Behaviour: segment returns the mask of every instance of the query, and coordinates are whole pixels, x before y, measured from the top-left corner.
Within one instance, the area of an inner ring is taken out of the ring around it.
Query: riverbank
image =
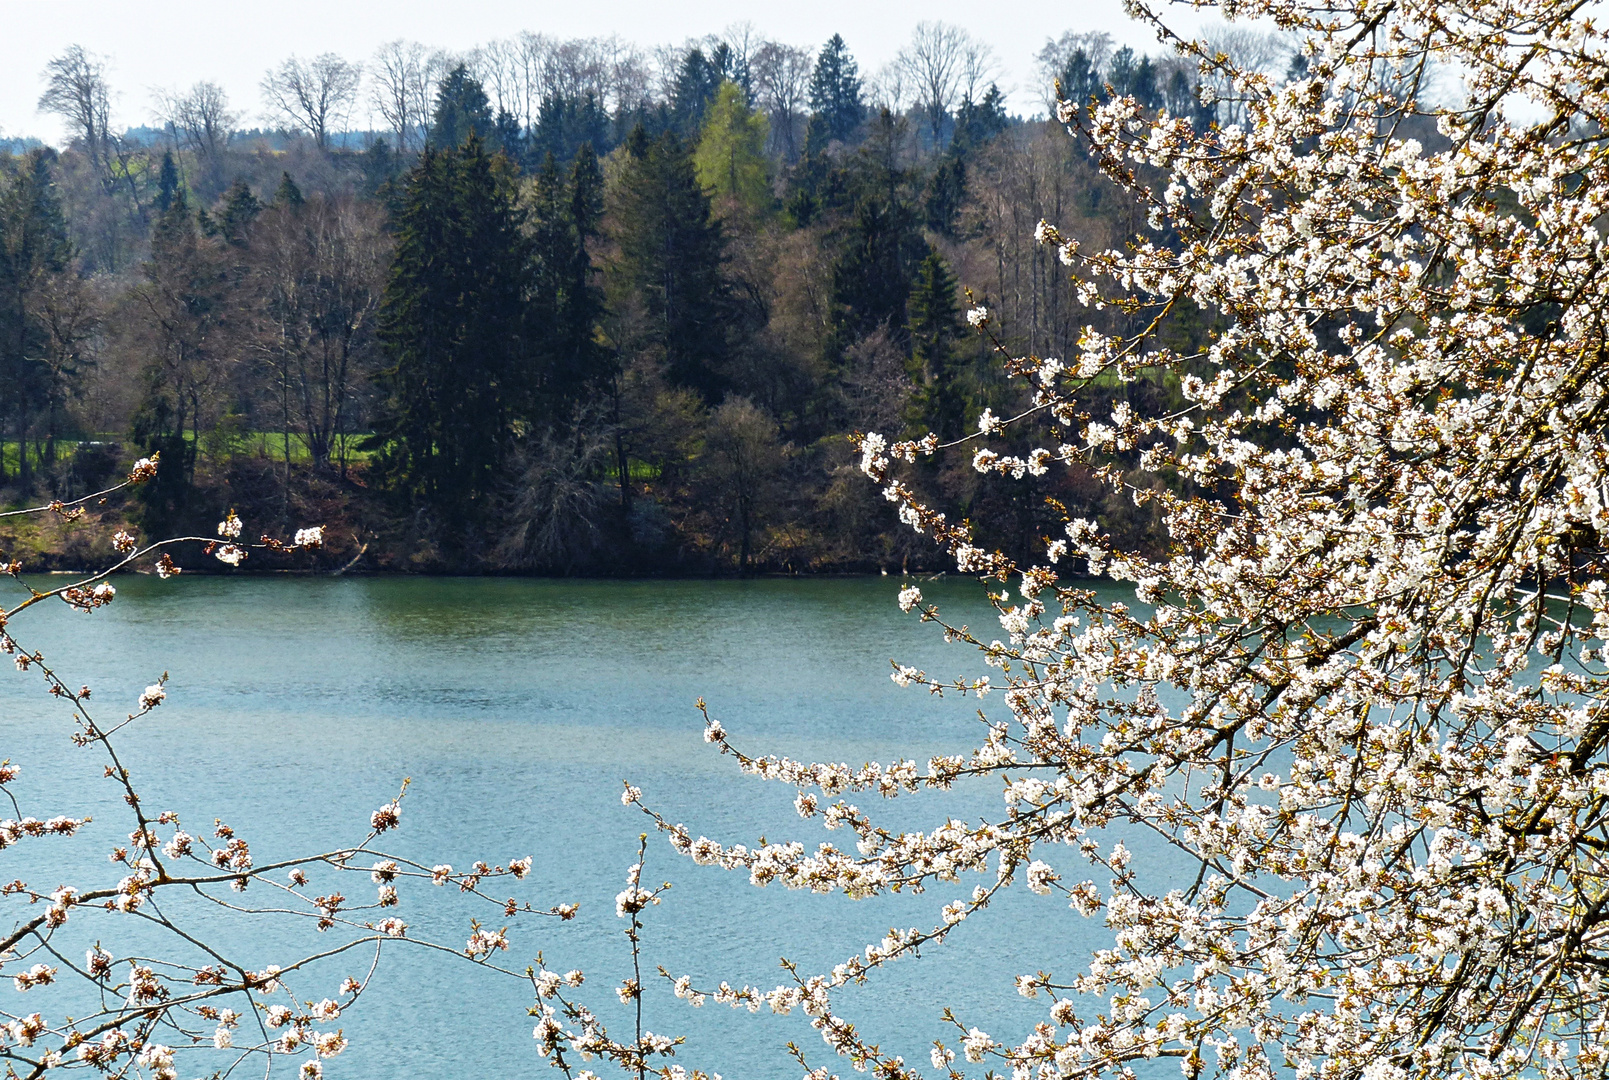
[[[287,555],[258,551],[236,569],[221,564],[199,543],[175,545],[171,557],[189,573],[424,574],[511,574],[524,576],[702,578],[942,572],[949,563],[922,538],[901,529],[881,499],[864,499],[863,518],[876,513],[887,521],[861,522],[845,536],[832,537],[833,523],[797,513],[761,527],[745,558],[718,515],[689,511],[689,493],[645,488],[624,508],[615,500],[592,508],[595,520],[586,543],[546,552],[521,536],[552,527],[555,510],[546,521],[510,521],[497,506],[471,529],[434,521],[371,484],[367,463],[350,464],[343,472],[322,472],[261,457],[240,457],[221,468],[200,468],[180,497],[148,487],[119,492],[61,513],[0,517],[0,559],[20,562],[32,572],[66,572],[105,567],[114,557],[113,536],[124,531],[146,542],[164,536],[210,537],[230,510],[242,520],[247,540],[268,536],[287,539],[298,529],[321,524],[325,539],[323,550]],[[127,453],[115,472],[90,477],[48,476],[26,491],[14,482],[0,493],[7,510],[81,498],[86,491],[111,484],[133,461]],[[876,496],[868,482],[862,495]]]
[[[688,478],[662,474],[640,477],[623,491],[612,478],[559,482],[540,477],[488,499],[471,520],[443,521],[383,488],[368,459],[322,469],[253,451],[199,459],[193,473],[178,480],[169,476],[82,506],[82,513],[0,517],[0,554],[36,572],[107,566],[115,533],[129,532],[143,541],[172,536],[211,537],[230,510],[243,521],[246,539],[289,538],[301,527],[323,526],[325,549],[291,556],[259,551],[234,571],[219,564],[200,543],[178,545],[171,557],[189,572],[401,574],[505,574],[556,577],[707,578],[940,572],[954,565],[929,539],[902,524],[876,486],[857,471],[846,444],[815,447],[789,461],[798,482],[747,501],[718,499]],[[1125,549],[1154,553],[1166,542],[1153,505],[1141,507],[1077,470],[986,489],[966,463],[937,464],[912,478],[953,521],[990,521],[994,531],[978,533],[978,543],[1028,557],[1059,531],[1066,514],[1092,518]],[[77,499],[116,483],[135,459],[133,447],[98,441],[92,453],[65,455],[54,471],[38,473],[30,486],[0,486],[0,503],[11,509]]]

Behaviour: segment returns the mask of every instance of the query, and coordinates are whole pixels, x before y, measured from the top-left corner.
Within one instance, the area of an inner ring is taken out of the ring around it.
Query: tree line
[[[275,142],[236,137],[237,116],[211,83],[165,101],[169,121],[157,139],[110,135],[104,67],[77,48],[50,62],[42,101],[74,124],[70,147],[0,155],[1,480],[16,493],[85,491],[129,455],[159,453],[162,467],[133,512],[152,532],[203,527],[232,505],[268,526],[316,513],[332,521],[332,558],[369,547],[378,566],[571,572],[867,569],[922,565],[931,554],[854,475],[853,432],[935,433],[947,441],[1026,404],[961,317],[968,302],[989,308],[992,331],[1015,352],[1070,356],[1085,325],[1121,331],[1132,315],[1084,305],[1052,252],[1032,241],[1040,219],[1111,240],[1143,229],[1144,211],[1107,181],[1061,124],[1013,116],[988,76],[987,51],[957,28],[923,23],[894,69],[866,79],[841,36],[810,55],[738,35],[692,44],[663,59],[660,86],[602,61],[603,46],[529,37],[444,64],[421,47],[389,45],[372,66],[374,93],[390,93],[392,129],[353,146],[337,120],[364,77],[335,58],[286,62],[263,85],[287,120]],[[1205,128],[1230,122],[1233,103],[1192,66],[1114,48],[1103,34],[1073,33],[1047,43],[1039,58],[1047,90],[1079,101],[1120,93]],[[1138,546],[1154,542],[1154,522],[1089,479],[983,491],[969,468],[933,464],[931,494],[963,517],[988,518],[1007,546],[1037,537],[1050,504],[1084,506]],[[1091,395],[1163,402],[1178,389],[1161,378],[1089,388]],[[1206,340],[1206,320],[1182,308],[1169,324],[1179,342]]]

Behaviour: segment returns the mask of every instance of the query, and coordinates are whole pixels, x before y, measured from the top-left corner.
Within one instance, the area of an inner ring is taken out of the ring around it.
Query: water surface
[[[192,832],[221,817],[245,832],[259,861],[350,841],[407,776],[411,780],[398,847],[427,863],[537,858],[520,895],[545,903],[580,902],[582,916],[570,923],[514,921],[507,965],[522,969],[540,949],[552,967],[588,970],[588,1003],[621,1021],[606,987],[628,970],[629,955],[611,906],[646,820],[618,799],[627,778],[665,815],[724,842],[849,840],[794,816],[791,789],[746,778],[701,741],[700,696],[745,750],[852,762],[966,752],[979,738],[978,703],[897,688],[888,677],[891,658],[948,676],[986,673],[976,655],[896,608],[900,578],[685,582],[589,582],[512,579],[119,578],[117,602],[87,617],[55,606],[12,627],[25,647],[42,649],[70,683],[90,682],[101,718],[129,710],[141,689],[167,670],[169,699],[119,743],[151,807],[177,810]],[[751,888],[745,876],[683,862],[657,837],[649,847],[648,878],[676,882],[664,905],[649,911],[644,963],[711,983],[778,985],[782,955],[810,970],[829,968],[894,926],[933,926],[941,906],[978,883],[870,901]],[[1003,1038],[1021,1038],[1046,1008],[1013,994],[1012,975],[1050,965],[1068,975],[1107,934],[1054,899],[1016,890],[921,961],[896,964],[869,989],[845,991],[841,1010],[884,1047],[922,1064],[934,1037],[954,1038],[940,1007]],[[327,1066],[331,1080],[551,1076],[532,1043],[526,988],[447,957],[388,949],[376,987],[342,1022],[353,1046]],[[68,745],[65,709],[41,693],[37,676],[15,675],[3,682],[5,755],[25,764],[20,793],[54,811],[95,814],[80,879],[116,881],[103,853],[127,827],[92,755]],[[845,1070],[801,1017],[754,1016],[708,1005],[696,1012],[650,983],[648,1028],[689,1036],[678,1061],[739,1079],[798,1076],[782,1048],[790,1038],[834,1072]],[[852,799],[896,825],[932,826],[947,813],[970,818],[999,811],[998,783],[886,802],[866,793]],[[416,885],[404,889],[401,915],[421,931],[461,943],[471,913],[499,925],[499,915]],[[973,581],[923,582],[924,593],[993,637],[997,624]],[[233,922],[231,948],[269,963],[284,938]],[[351,962],[302,992],[331,996]],[[28,859],[12,850],[8,881]]]

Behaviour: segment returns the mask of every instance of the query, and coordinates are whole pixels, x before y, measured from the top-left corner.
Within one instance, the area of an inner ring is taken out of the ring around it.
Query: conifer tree
[[[981,99],[974,101],[968,94],[957,109],[955,129],[951,141],[950,153],[957,158],[964,158],[978,150],[1009,126],[1010,120],[1005,111],[1004,98],[996,84],[991,84]]]
[[[456,149],[473,135],[478,137],[482,146],[496,151],[497,130],[489,100],[481,83],[472,76],[464,64],[457,64],[444,79],[438,90],[427,143],[439,150]]]
[[[448,543],[460,542],[490,496],[514,419],[527,411],[529,388],[522,341],[530,276],[529,244],[521,233],[509,187],[476,135],[471,134],[461,146],[447,149],[428,148],[406,180],[398,223],[396,252],[381,307],[379,335],[389,365],[381,377],[388,398],[372,444],[383,447],[381,472],[394,490],[437,513]]]
[[[579,158],[565,183],[553,155],[548,155],[531,185],[530,205],[533,269],[530,341],[542,408],[559,411],[589,388],[598,389],[606,377],[602,352],[595,335],[603,305],[586,242],[596,227],[596,186],[602,176],[587,146],[590,168]]]
[[[610,116],[594,93],[589,91],[579,97],[553,94],[544,97],[540,105],[537,119],[530,134],[529,156],[535,161],[551,152],[561,165],[574,161],[582,144],[589,144],[595,152],[605,153],[613,147]]]
[[[247,231],[262,209],[262,204],[255,196],[244,179],[236,179],[221,199],[216,211],[215,221],[219,233],[230,245],[241,246],[245,244]],[[301,199],[298,191],[293,205],[300,205]]]
[[[719,199],[757,211],[769,206],[772,198],[764,149],[769,131],[768,120],[764,114],[749,108],[743,90],[732,81],[723,82],[710,109],[693,159],[699,181]]]
[[[918,387],[912,405],[918,410],[917,423],[949,440],[963,434],[966,402],[965,391],[954,364],[954,344],[960,333],[959,307],[956,297],[956,282],[943,258],[936,252],[930,252],[918,267],[908,301],[912,375]]]
[[[205,411],[216,387],[225,357],[220,350],[230,315],[230,272],[215,240],[203,232],[182,187],[152,230],[150,259],[142,266],[142,281],[137,285],[134,327],[144,357],[141,400],[132,418],[131,436],[148,453],[161,454],[155,481],[141,488],[142,525],[152,533],[166,533],[179,526],[187,513]]]
[[[21,161],[9,177],[0,171],[0,388],[0,432],[15,431],[22,451],[19,456],[20,478],[25,485],[31,481],[31,463],[25,447],[31,417],[48,393],[49,373],[41,360],[46,331],[38,316],[36,298],[51,277],[67,271],[72,254],[64,218],[51,176],[49,151],[34,151]]]
[[[833,269],[833,286],[840,347],[885,327],[898,342],[905,342],[907,315],[906,303],[917,266],[928,252],[920,230],[921,223],[910,189],[910,176],[900,165],[897,150],[904,138],[904,120],[892,116],[886,109],[870,125],[870,136],[852,161],[850,212],[842,233],[842,245]]]
[[[282,177],[274,196],[272,203],[293,208],[301,206],[305,200],[302,193],[288,172],[282,172]]]
[[[694,47],[684,57],[671,88],[669,105],[676,130],[686,139],[696,139],[703,126],[709,105],[713,102],[723,79],[722,70],[708,60],[701,49]]]
[[[685,144],[671,131],[651,141],[639,127],[631,136],[621,179],[613,194],[613,217],[620,256],[615,267],[618,286],[640,295],[650,320],[648,335],[664,362],[669,379],[715,399],[726,385],[725,366],[731,309],[729,287],[722,273],[726,243],[721,224],[712,217],[709,197],[700,183]]]
[[[822,118],[821,135],[827,140],[849,141],[865,117],[862,87],[857,65],[841,36],[835,33],[819,54],[809,87],[809,102],[812,113]]]
[[[966,193],[966,169],[963,157],[951,154],[941,159],[928,183],[924,198],[924,209],[927,226],[945,237],[954,237],[956,221]]]
[[[178,172],[171,152],[164,152],[162,163],[159,174],[159,183],[156,204],[159,213],[166,213],[172,204],[175,193],[179,186]]]
[[[1069,56],[1058,79],[1063,99],[1082,107],[1087,106],[1091,99],[1105,99],[1105,90],[1099,70],[1083,49],[1075,49]]]

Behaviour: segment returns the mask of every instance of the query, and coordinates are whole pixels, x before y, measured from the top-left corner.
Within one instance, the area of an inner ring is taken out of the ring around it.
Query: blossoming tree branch
[[[1174,1057],[1187,1077],[1601,1077],[1609,1066],[1609,707],[1609,649],[1606,253],[1600,230],[1609,202],[1609,55],[1588,6],[1554,0],[1316,4],[1250,0],[1232,14],[1268,18],[1301,40],[1301,62],[1284,81],[1234,67],[1134,1],[1132,11],[1241,95],[1246,125],[1204,128],[1124,99],[1060,102],[1060,118],[1145,210],[1144,230],[1121,247],[1090,251],[1046,221],[1037,234],[1076,278],[1086,305],[1121,309],[1130,333],[1085,333],[1073,357],[1001,356],[1007,370],[1031,388],[1027,406],[956,443],[864,435],[861,464],[910,526],[948,548],[958,570],[994,581],[999,636],[959,626],[911,586],[899,603],[979,650],[997,678],[952,681],[896,665],[894,681],[940,693],[1004,692],[977,746],[957,755],[856,766],[750,754],[712,717],[706,737],[745,771],[798,789],[799,816],[851,835],[848,842],[721,842],[651,811],[653,796],[630,789],[683,856],[748,874],[750,882],[864,897],[972,879],[971,895],[817,973],[796,968],[777,988],[704,986],[668,971],[677,998],[779,1012],[803,1009],[835,1055],[885,1078],[1008,1070],[1015,1079],[1122,1075],[1146,1059]],[[1111,941],[1080,968],[1021,971],[1016,990],[1045,1008],[1028,1031],[987,1032],[955,1013],[955,1039],[932,1047],[930,1072],[869,1042],[840,1010],[836,992],[951,936],[1013,886],[1109,927]],[[991,551],[920,497],[922,459],[950,453],[1008,486],[1059,468],[1086,469],[1136,502],[1162,506],[1170,545],[1157,559],[1114,548],[1098,522],[1073,518],[1026,560]],[[942,815],[927,832],[891,829],[852,796],[892,798],[984,775],[1001,783],[1001,813],[978,823]],[[1186,407],[1152,415],[1124,403],[1098,416],[1081,404],[1081,387],[1145,372],[1178,379]],[[1108,827],[1117,822],[1183,854],[1195,869],[1168,884],[1144,880]],[[1169,318],[1188,304],[1221,319],[1208,348],[1185,355],[1165,345]],[[1102,602],[1086,574],[1133,586],[1133,603]],[[797,1051],[811,1078],[835,1067]],[[1446,101],[1426,104],[1437,71]]]
[[[653,791],[625,790],[681,856],[791,888],[866,897],[970,880],[971,892],[820,972],[789,964],[778,987],[707,985],[664,971],[665,998],[808,1015],[828,1049],[794,1049],[812,1079],[844,1064],[892,1079],[1007,1071],[1017,1080],[1124,1075],[1147,1059],[1174,1058],[1186,1077],[1601,1077],[1609,1067],[1609,829],[1609,632],[1605,250],[1599,227],[1609,207],[1609,57],[1588,6],[1559,0],[1236,3],[1234,16],[1269,19],[1301,41],[1302,64],[1285,80],[1235,67],[1133,0],[1132,11],[1240,96],[1244,125],[1204,126],[1124,99],[1061,102],[1060,115],[1107,174],[1146,209],[1143,230],[1120,246],[1091,251],[1047,221],[1038,230],[1092,306],[1118,308],[1129,330],[1085,333],[1071,357],[1000,356],[1028,403],[958,442],[864,435],[861,464],[910,526],[948,549],[958,570],[990,580],[1001,630],[980,635],[907,587],[900,605],[977,650],[997,676],[955,680],[896,665],[895,682],[963,696],[999,690],[978,745],[920,763],[801,762],[753,752],[710,716],[705,737],[746,772],[797,789],[797,812],[849,841],[720,841],[655,811]],[[20,1076],[72,1061],[172,1077],[180,1054],[300,1055],[305,1077],[343,1043],[332,1022],[364,987],[362,970],[310,1007],[284,989],[320,958],[411,940],[388,908],[400,882],[453,881],[470,894],[527,866],[425,867],[379,850],[398,807],[388,803],[351,844],[271,867],[253,865],[247,839],[220,825],[205,839],[143,802],[109,740],[163,700],[158,681],[127,718],[108,725],[6,626],[3,644],[73,710],[80,739],[101,746],[131,815],[116,887],[6,889],[12,902],[46,904],[10,931],[6,969],[33,1002],[72,982],[103,993],[92,1010],[10,1013],[4,1056]],[[917,1064],[867,1041],[838,993],[960,933],[1010,887],[1108,927],[1110,943],[1077,968],[1022,970],[1015,989],[1044,1008],[1031,1030],[990,1033],[955,1011],[955,1035]],[[921,497],[923,459],[950,454],[1005,486],[1074,467],[1163,512],[1169,550],[1152,559],[1113,546],[1099,522],[1071,518],[1027,558],[991,551]],[[162,918],[154,899],[171,886],[198,890],[232,912],[305,920],[345,934],[308,957],[256,972],[227,959],[191,966],[98,950],[80,959],[52,948],[63,919]],[[633,974],[615,992],[636,1011],[632,1035],[618,1038],[570,994],[580,975],[534,972],[538,1046],[567,1077],[597,1059],[636,1075],[686,1075],[667,1060],[677,1041],[644,1029],[641,943],[664,889],[645,886],[640,855],[616,904],[629,929]],[[1000,813],[977,822],[946,813],[923,832],[886,827],[864,803],[981,777],[1000,783]],[[1147,372],[1178,379],[1186,406],[1155,414],[1125,403],[1095,415],[1080,391]],[[1194,870],[1158,888],[1108,828],[1119,822],[1180,853]],[[1209,347],[1188,354],[1168,347],[1168,321],[1188,305],[1218,318]],[[7,843],[63,843],[82,823],[23,814],[0,828]],[[53,597],[88,610],[112,596],[100,577],[28,599],[7,618]],[[374,899],[352,902],[312,876],[371,875]],[[508,940],[475,922],[463,952],[486,963]],[[1089,575],[1132,586],[1133,603],[1103,602]],[[224,521],[216,554],[235,558],[239,526]],[[1433,105],[1426,88],[1437,70],[1446,100]]]
[[[28,597],[0,615],[0,648],[68,709],[75,744],[100,755],[100,774],[120,792],[126,833],[106,853],[113,873],[104,881],[32,883],[17,878],[0,888],[8,923],[0,929],[0,960],[20,999],[0,1009],[0,1058],[9,1077],[37,1078],[53,1070],[80,1066],[108,1075],[174,1080],[182,1070],[223,1075],[246,1063],[269,1074],[277,1061],[305,1080],[322,1078],[325,1063],[348,1046],[338,1020],[362,995],[376,973],[385,946],[405,944],[451,954],[514,978],[531,976],[495,962],[509,947],[506,924],[521,915],[570,919],[577,909],[568,903],[537,910],[524,901],[491,895],[492,887],[527,876],[530,856],[458,870],[387,853],[382,838],[401,824],[402,793],[378,808],[345,844],[263,864],[253,858],[250,826],[237,829],[219,820],[206,830],[187,828],[175,813],[150,805],[113,744],[118,733],[143,721],[166,700],[165,673],[140,694],[132,712],[108,718],[89,685],[72,686],[17,630],[20,615],[55,600],[87,614],[114,601],[116,588],[105,579],[114,571],[147,565],[164,578],[179,572],[165,550],[179,543],[200,543],[225,564],[237,565],[255,548],[294,553],[321,544],[318,527],[299,530],[290,544],[265,535],[258,544],[242,544],[243,523],[232,512],[217,527],[218,536],[170,538],[143,545],[127,532],[113,537],[114,558],[105,570],[50,590],[28,588]],[[499,927],[468,917],[464,946],[416,938],[396,913],[402,888],[451,885],[469,901],[483,903]],[[0,847],[67,844],[91,822],[22,803],[14,791],[26,762],[0,761],[0,790],[14,815],[0,820]],[[234,955],[239,938],[178,899],[188,897],[226,916],[221,925],[279,919],[306,948],[290,947],[281,962],[255,968]],[[155,476],[156,462],[142,458],[122,485],[75,500],[16,512],[77,516],[85,505]],[[69,925],[95,943],[79,954],[63,943]],[[23,581],[24,568],[13,561],[4,571]],[[57,866],[83,865],[85,860],[62,858]]]

